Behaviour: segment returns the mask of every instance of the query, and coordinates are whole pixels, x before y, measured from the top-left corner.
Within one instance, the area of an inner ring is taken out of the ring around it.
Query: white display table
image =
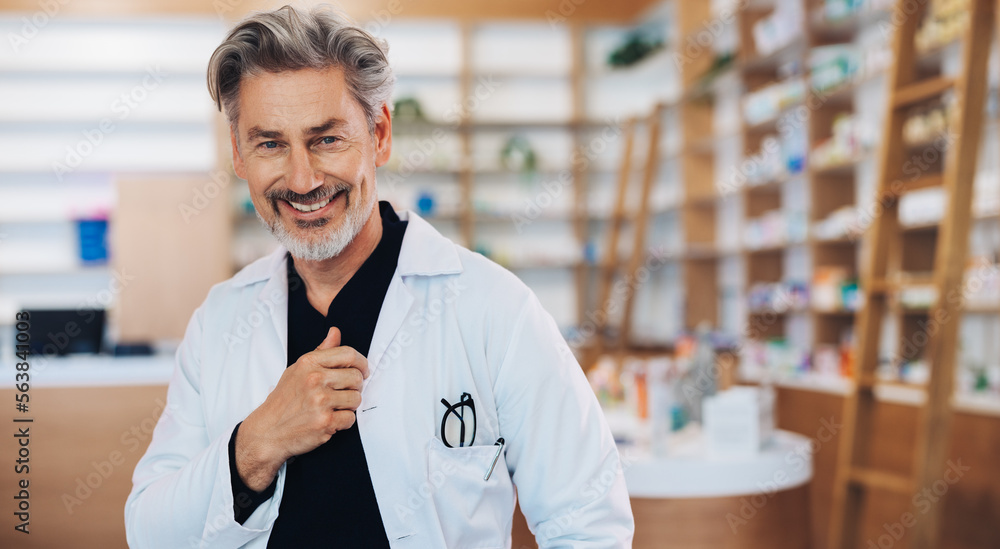
[[[700,433],[682,438],[676,437],[665,456],[655,457],[626,443],[619,446],[622,456],[624,473],[630,496],[634,498],[656,498],[661,499],[730,497],[788,490],[807,484],[811,480],[813,471],[809,438],[786,431],[776,431],[772,441],[757,455],[724,459],[709,458],[705,452]]]
[[[810,496],[809,489],[813,474],[812,457],[815,449],[809,438],[786,431],[775,431],[771,440],[759,453],[743,456],[709,457],[702,434],[696,425],[664,438],[656,439],[650,435],[650,426],[619,410],[606,411],[606,417],[619,445],[624,475],[629,493],[636,526],[633,547],[639,549],[809,549],[811,540]]]

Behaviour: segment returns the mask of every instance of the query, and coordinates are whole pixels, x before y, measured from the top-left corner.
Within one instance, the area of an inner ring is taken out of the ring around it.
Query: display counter
[[[64,547],[104,549],[126,548],[124,526],[124,502],[131,488],[132,471],[148,444],[157,420],[165,407],[166,392],[174,362],[172,354],[146,357],[75,356],[44,361],[35,356],[30,360],[28,401],[24,413],[15,410],[14,362],[0,362],[0,402],[9,403],[8,414],[33,420],[26,424],[30,430],[30,472],[30,536],[14,531],[9,512],[0,535],[0,547],[37,548]],[[0,484],[11,489],[21,477],[12,466],[0,468]]]
[[[671,437],[663,454],[654,456],[650,450],[626,443],[619,444],[624,474],[636,522],[633,548],[688,549],[726,549],[761,548],[804,549],[810,547],[809,485],[812,477],[812,444],[809,438],[786,431],[777,431],[772,440],[756,455],[726,458],[711,458],[706,454],[701,433],[694,428]],[[536,547],[519,511],[515,523],[513,548]],[[628,420],[614,414],[608,414],[613,430],[636,431]]]
[[[31,388],[60,387],[99,387],[165,385],[169,382],[174,366],[174,354],[159,354],[150,356],[118,357],[99,355],[74,355],[57,358],[41,358],[33,356],[29,357],[29,381]],[[13,388],[15,383],[14,363],[5,357],[0,362],[0,388],[7,389]]]

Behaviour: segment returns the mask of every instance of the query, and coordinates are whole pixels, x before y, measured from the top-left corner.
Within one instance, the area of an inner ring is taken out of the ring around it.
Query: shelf
[[[968,314],[979,314],[983,315],[990,314],[1000,314],[1000,302],[990,304],[988,303],[977,303],[965,305],[962,310]]]
[[[533,263],[529,262],[519,263],[502,263],[492,258],[491,259],[509,270],[555,270],[570,269],[586,265],[583,261],[561,262],[541,262]]]
[[[718,257],[721,252],[712,244],[707,244],[689,243],[687,249],[683,252],[684,258],[697,260],[712,259]]]
[[[110,265],[106,264],[95,265],[49,266],[45,267],[19,266],[11,265],[0,268],[0,276],[67,275],[92,274],[99,273],[110,272]]]
[[[932,221],[905,225],[901,223],[899,227],[901,232],[907,233],[920,232],[924,232],[938,230],[940,226],[940,220]]]
[[[834,43],[851,41],[861,29],[872,24],[888,18],[892,13],[887,10],[861,9],[842,19],[834,20],[826,19],[821,8],[813,11],[809,16],[809,32],[815,42]]]
[[[940,229],[942,219],[928,221],[920,223],[910,224],[900,224],[900,232],[923,232],[936,230]],[[991,212],[983,214],[972,214],[971,221],[978,222],[992,221],[1000,219],[1000,212]]]
[[[683,204],[684,206],[699,207],[713,205],[722,197],[717,194],[713,193],[711,194],[698,194],[685,197]]]
[[[798,172],[793,174],[786,173],[781,176],[757,183],[746,183],[743,187],[747,192],[774,193],[780,193],[782,189],[783,185],[802,176],[802,172]]]
[[[822,238],[814,237],[810,238],[810,243],[814,245],[853,245],[858,244],[863,240],[863,235],[854,236],[848,235],[843,235],[843,236],[832,238]]]
[[[848,107],[854,102],[854,94],[860,82],[852,78],[847,80],[833,89],[822,91],[810,89],[810,93],[821,102],[820,106]]]
[[[853,380],[843,377],[823,376],[812,373],[808,373],[795,377],[785,376],[777,378],[765,378],[765,376],[750,377],[746,376],[740,376],[740,381],[744,383],[759,384],[770,382],[776,387],[811,391],[828,394],[847,396],[853,392]]]
[[[798,245],[805,244],[805,242],[795,242],[788,241],[781,243],[773,243],[761,246],[754,247],[744,246],[743,248],[743,252],[750,255],[759,254],[768,254],[782,251],[790,247]]]
[[[789,114],[796,109],[804,105],[804,99],[802,99],[783,106],[773,117],[745,126],[744,131],[749,134],[764,134],[773,132],[777,132],[777,126],[779,121],[785,116]]]
[[[823,316],[841,316],[839,317],[848,316],[854,317],[857,312],[856,310],[842,309],[828,309],[810,308],[810,310],[813,314]]]
[[[810,172],[813,176],[818,177],[830,176],[833,177],[842,177],[853,176],[856,166],[860,163],[872,157],[873,152],[865,152],[847,161],[842,162],[825,166],[810,167]]]
[[[739,61],[737,62],[738,70],[745,73],[773,72],[793,54],[800,50],[804,50],[806,46],[806,40],[803,33],[798,36],[769,54]]]
[[[809,309],[804,307],[793,307],[780,310],[772,308],[754,309],[748,309],[747,314],[750,316],[754,316],[775,315],[780,316],[801,314],[809,312]]]
[[[1000,417],[1000,395],[993,394],[969,393],[957,393],[952,400],[953,411],[958,412],[982,415]]]
[[[810,373],[799,377],[788,377],[769,380],[775,387],[798,390],[803,390],[842,396],[850,396],[854,391],[855,385],[853,379],[842,377],[822,376]],[[875,384],[874,392],[877,400],[884,402],[912,406],[921,406],[926,400],[925,386],[895,382],[880,381]],[[962,392],[955,394],[951,400],[952,410],[956,412],[1000,417],[1000,395]],[[763,378],[749,378],[741,375],[741,383],[761,384],[766,382]]]
[[[539,130],[564,129],[575,130],[585,130],[600,129],[614,125],[607,120],[579,120],[525,121],[479,120],[463,121],[455,123],[428,120],[424,122],[407,122],[395,121],[393,131],[401,130],[404,134],[425,132],[434,130],[455,131],[471,130],[478,131]]]
[[[916,64],[919,70],[939,69],[943,60],[944,55],[950,48],[954,47],[960,43],[960,38],[952,41],[936,46],[923,52],[917,52]]]

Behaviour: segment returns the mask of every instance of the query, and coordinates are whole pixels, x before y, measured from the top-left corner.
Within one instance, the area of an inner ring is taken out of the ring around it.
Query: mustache
[[[341,183],[338,184],[319,187],[305,194],[296,193],[286,188],[269,190],[263,195],[276,206],[277,200],[282,200],[301,203],[308,203],[318,201],[334,195],[342,191],[349,191],[351,186]]]

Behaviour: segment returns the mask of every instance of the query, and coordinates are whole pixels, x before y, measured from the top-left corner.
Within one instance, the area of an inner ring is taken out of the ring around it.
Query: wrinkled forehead
[[[349,131],[366,127],[363,109],[350,93],[343,70],[336,66],[323,69],[305,69],[277,72],[263,72],[243,77],[240,88],[240,133],[249,138],[264,132],[279,132],[285,135],[309,134],[330,130]]]

